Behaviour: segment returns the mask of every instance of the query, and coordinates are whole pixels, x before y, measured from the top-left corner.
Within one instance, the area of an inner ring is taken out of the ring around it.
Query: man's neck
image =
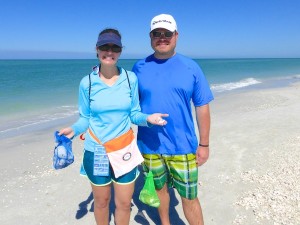
[[[157,52],[154,53],[154,57],[158,59],[168,59],[174,56],[176,53],[177,52],[173,51],[170,53],[166,53],[164,54]]]

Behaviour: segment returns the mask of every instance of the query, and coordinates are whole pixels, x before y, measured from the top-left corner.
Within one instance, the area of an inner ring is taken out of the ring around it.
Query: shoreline
[[[300,224],[300,214],[299,210],[300,196],[296,190],[300,190],[299,174],[300,144],[300,119],[299,115],[300,107],[300,82],[295,82],[290,86],[233,92],[217,96],[215,100],[210,104],[212,120],[211,132],[210,155],[208,162],[199,168],[199,197],[202,207],[206,225],[233,224],[247,225],[252,224]],[[54,145],[53,131],[70,124],[66,121],[61,124],[54,124],[50,127],[1,140],[2,148],[0,152],[1,179],[0,184],[2,206],[0,206],[1,212],[0,224],[4,225],[19,224],[38,225],[68,224],[72,225],[95,224],[93,213],[93,203],[90,186],[86,178],[80,176],[79,172],[82,154],[83,142],[76,138],[73,142],[73,150],[75,157],[75,161],[71,166],[57,171],[52,168],[52,160]],[[138,200],[138,195],[143,183],[143,175],[138,178],[132,203],[131,224],[158,224],[157,210],[146,206]],[[170,189],[172,197],[170,212],[173,224],[182,225],[187,223],[184,218],[180,200],[176,191]],[[114,204],[110,204],[110,209],[114,210]],[[113,225],[113,214],[109,216]]]
[[[22,135],[23,133],[39,131],[46,130],[57,125],[70,124],[76,121],[78,117],[78,112],[77,105],[64,105],[56,106],[52,105],[49,109],[44,108],[26,112],[22,111],[16,114],[5,115],[1,116],[0,123],[0,140],[18,135]],[[293,75],[293,76],[270,78],[272,79],[266,79],[261,82],[256,83],[243,87],[244,86],[231,90],[218,92],[217,90],[213,91],[215,98],[235,94],[240,94],[245,92],[265,90],[275,88],[282,88],[287,87],[296,83],[300,82],[300,75]],[[225,86],[228,85],[234,86],[235,85],[243,85],[243,82],[237,82],[236,84],[232,83],[224,84]]]

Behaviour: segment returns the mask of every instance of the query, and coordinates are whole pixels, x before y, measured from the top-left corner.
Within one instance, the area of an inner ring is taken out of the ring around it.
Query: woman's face
[[[116,45],[112,44],[107,44],[100,46],[96,47],[96,49],[98,57],[99,60],[102,65],[115,65],[117,62],[121,54],[122,48]]]

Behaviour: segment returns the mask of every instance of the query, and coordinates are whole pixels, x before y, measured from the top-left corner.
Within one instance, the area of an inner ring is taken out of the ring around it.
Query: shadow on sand
[[[141,173],[136,181],[134,194],[133,197],[133,206],[137,207],[137,214],[135,215],[132,214],[131,217],[134,217],[136,224],[148,225],[153,224],[160,225],[160,220],[158,214],[157,209],[149,206],[143,203],[139,199],[139,194],[144,184],[145,177],[142,171]],[[170,218],[173,225],[186,225],[179,216],[175,208],[175,206],[179,204],[179,202],[176,197],[173,188],[169,189],[170,197]],[[75,216],[78,220],[85,216],[89,212],[94,212],[94,206],[93,195],[94,194],[90,193],[86,200],[85,200],[79,204],[79,208],[77,211]],[[112,189],[112,193],[110,205],[110,222],[114,212],[115,206],[113,199],[114,199],[114,193]],[[148,216],[152,220],[148,222]],[[140,167],[139,169],[141,172],[142,170]]]

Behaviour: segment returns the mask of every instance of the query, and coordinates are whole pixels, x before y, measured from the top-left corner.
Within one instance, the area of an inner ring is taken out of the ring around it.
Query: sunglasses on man
[[[165,32],[153,31],[151,32],[154,39],[155,38],[161,38],[162,36],[162,35],[166,38],[172,38],[172,36],[173,36],[175,32],[167,31]]]
[[[122,48],[116,45],[110,45],[106,44],[106,45],[99,46],[98,49],[101,51],[108,51],[110,50],[115,53],[118,53],[122,51]]]

